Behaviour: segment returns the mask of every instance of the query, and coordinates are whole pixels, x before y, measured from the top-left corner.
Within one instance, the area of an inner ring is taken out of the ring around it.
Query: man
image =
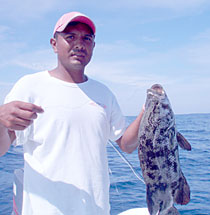
[[[6,153],[12,143],[16,138],[16,144],[24,144],[24,186],[22,215],[58,214],[95,215],[108,215],[110,210],[109,201],[109,184],[108,165],[106,153],[106,144],[109,139],[117,142],[123,151],[130,153],[137,148],[137,135],[142,113],[138,117],[126,130],[125,121],[115,97],[107,87],[100,83],[91,79],[85,75],[85,68],[91,59],[95,44],[94,40],[96,31],[95,26],[91,19],[85,15],[78,12],[72,12],[63,15],[57,22],[50,42],[54,51],[57,55],[57,67],[50,71],[41,72],[23,77],[15,85],[5,100],[5,104],[0,107],[0,155]]]

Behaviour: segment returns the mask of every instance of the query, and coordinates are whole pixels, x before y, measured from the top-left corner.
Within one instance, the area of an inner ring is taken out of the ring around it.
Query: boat
[[[122,212],[119,214],[117,215],[150,215],[148,209],[146,208],[131,208],[133,209],[129,209],[123,212]]]

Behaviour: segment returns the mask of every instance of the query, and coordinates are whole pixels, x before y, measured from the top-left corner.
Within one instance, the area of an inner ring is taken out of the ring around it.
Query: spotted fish
[[[187,150],[191,150],[191,147],[187,140],[177,131],[175,123],[175,118],[168,98],[162,86],[155,83],[151,88],[147,90],[147,97],[145,105],[145,111],[143,115],[139,130],[138,138],[139,144],[138,153],[143,176],[146,186],[146,192],[147,204],[150,215],[176,215],[180,214],[174,206],[174,203],[185,205],[190,201],[190,188],[183,174],[180,166],[179,157],[178,145]]]

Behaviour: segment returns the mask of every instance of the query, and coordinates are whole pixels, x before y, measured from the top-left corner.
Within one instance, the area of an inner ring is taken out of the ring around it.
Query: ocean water
[[[176,115],[176,122],[178,130],[184,135],[187,140],[191,143],[192,151],[185,151],[180,148],[180,160],[183,172],[191,188],[191,202],[185,206],[175,205],[182,215],[210,215],[210,114],[189,114],[187,115]],[[109,161],[111,186],[110,187],[110,193],[111,215],[116,215],[119,213],[128,209],[140,207],[147,207],[146,204],[145,186],[143,182],[138,179],[127,165],[109,143],[107,147]],[[10,215],[12,210],[12,194],[13,172],[15,169],[23,167],[22,147],[11,147],[7,154],[0,158],[0,215]],[[123,154],[132,165],[136,172],[141,173],[137,151],[135,151],[131,154]],[[135,117],[127,117],[128,121],[132,122]]]

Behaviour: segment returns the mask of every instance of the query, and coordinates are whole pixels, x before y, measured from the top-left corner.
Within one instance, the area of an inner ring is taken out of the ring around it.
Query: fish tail
[[[174,197],[174,202],[176,202],[178,204],[185,205],[189,203],[190,199],[190,188],[187,182],[185,177],[184,176],[182,172],[181,175],[181,176],[179,180],[179,185],[177,189],[176,190]]]
[[[168,211],[163,214],[164,215],[180,215],[179,211],[173,206],[167,210]],[[160,213],[160,215],[161,215],[161,214]]]

